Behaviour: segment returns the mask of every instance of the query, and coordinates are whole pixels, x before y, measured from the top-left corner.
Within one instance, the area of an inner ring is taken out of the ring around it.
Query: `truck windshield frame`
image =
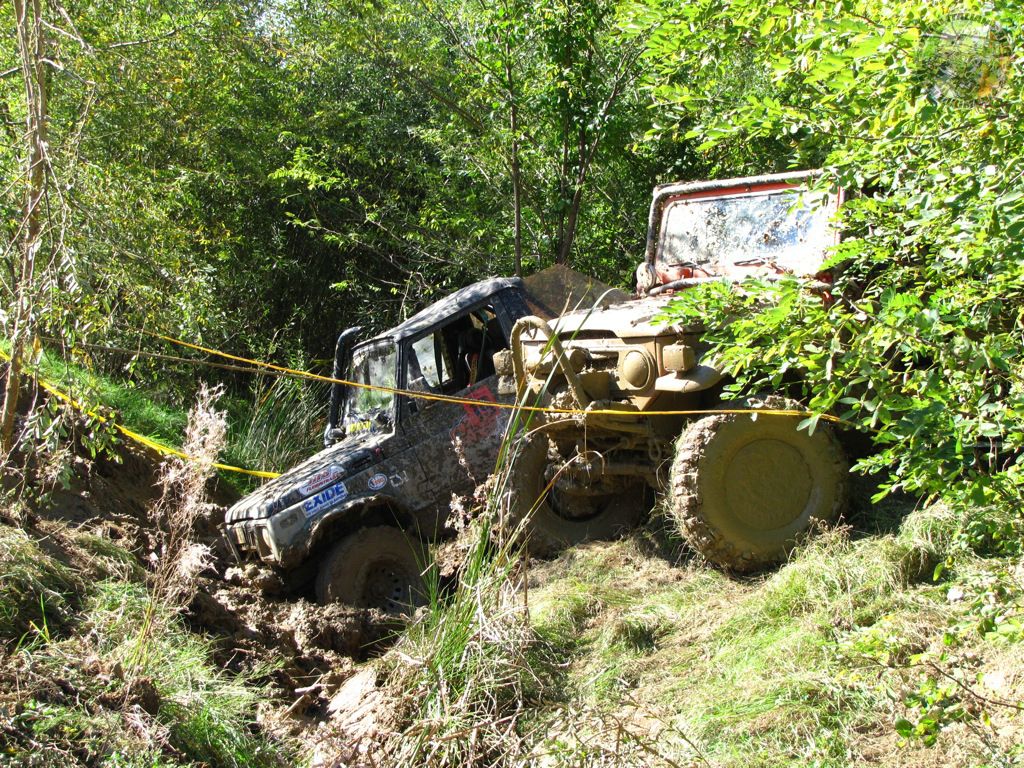
[[[820,269],[829,248],[837,239],[830,220],[837,206],[834,196],[823,197],[794,186],[773,186],[739,193],[682,195],[665,202],[657,258],[665,266],[694,268],[697,275],[721,275],[738,266],[769,265],[797,275],[813,275]]]

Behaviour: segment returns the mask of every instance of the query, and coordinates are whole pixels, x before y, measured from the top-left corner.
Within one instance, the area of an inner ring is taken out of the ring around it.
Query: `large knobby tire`
[[[400,529],[390,526],[380,526],[361,529],[338,542],[321,562],[315,584],[317,600],[322,604],[338,602],[362,608],[375,608],[394,615],[411,614],[427,601],[423,575],[427,554],[421,543]]]
[[[550,485],[549,465],[560,466],[563,462],[554,454],[549,457],[549,442],[546,437],[534,435],[523,440],[509,475],[512,520],[517,523],[526,519],[525,533],[530,554],[543,557],[552,556],[562,549],[585,541],[615,538],[636,526],[649,509],[649,495],[646,484],[641,479],[631,482],[627,490],[605,494],[568,494]]]
[[[835,521],[844,510],[847,499],[848,463],[831,429],[819,422],[813,434],[795,429],[801,417],[761,414],[755,419],[749,414],[719,414],[707,416],[691,424],[678,440],[672,469],[670,508],[687,542],[708,560],[735,572],[751,572],[783,561],[800,538],[817,522],[825,524]],[[758,406],[780,410],[799,409],[794,402],[774,397],[761,401],[747,401],[742,407]]]

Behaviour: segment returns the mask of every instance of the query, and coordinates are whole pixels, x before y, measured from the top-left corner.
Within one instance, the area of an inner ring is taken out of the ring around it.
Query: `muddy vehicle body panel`
[[[746,415],[713,413],[717,410],[793,410],[798,405],[777,397],[730,403],[721,401],[726,377],[707,356],[703,322],[670,325],[659,318],[673,294],[713,280],[739,284],[751,276],[762,280],[797,279],[811,291],[826,294],[832,281],[823,266],[837,235],[830,222],[842,195],[814,188],[816,171],[663,186],[654,189],[645,259],[637,269],[637,299],[622,304],[568,313],[548,323],[538,318],[520,319],[511,335],[516,384],[544,404],[578,413],[544,413],[541,446],[526,446],[527,463],[540,480],[523,476],[522,515],[537,492],[549,494],[538,525],[541,551],[576,542],[591,531],[627,527],[637,518],[636,509],[620,501],[638,496],[643,486],[669,496],[670,505],[685,507],[680,525],[693,546],[715,562],[736,570],[751,570],[782,558],[798,533],[810,527],[812,519],[833,519],[845,500],[845,461],[825,426],[816,439],[796,430],[800,417],[775,414],[770,429]],[[621,503],[601,506],[600,498],[618,498]],[[715,524],[690,517],[715,517]]]
[[[467,287],[439,301],[388,332],[354,345],[343,379],[386,388],[341,387],[337,424],[328,424],[328,447],[238,502],[226,514],[226,538],[239,559],[256,559],[287,570],[298,566],[335,541],[364,527],[395,526],[412,538],[430,540],[442,533],[453,493],[467,493],[492,470],[510,410],[428,399],[435,394],[473,401],[512,401],[512,394],[499,394],[490,356],[505,347],[514,322],[528,312],[518,279],[492,279]],[[409,390],[422,398],[401,393]]]

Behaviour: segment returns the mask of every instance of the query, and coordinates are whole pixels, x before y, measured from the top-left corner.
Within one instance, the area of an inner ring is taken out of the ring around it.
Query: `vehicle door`
[[[508,347],[509,320],[500,307],[491,302],[479,305],[402,343],[401,382],[406,393],[399,396],[402,423],[410,443],[416,446],[416,455],[431,486],[427,491],[439,520],[446,519],[453,495],[466,496],[491,473],[511,410],[493,405],[503,401],[510,404],[512,398],[499,396],[492,357],[495,352]],[[460,402],[448,402],[443,398],[457,398]]]

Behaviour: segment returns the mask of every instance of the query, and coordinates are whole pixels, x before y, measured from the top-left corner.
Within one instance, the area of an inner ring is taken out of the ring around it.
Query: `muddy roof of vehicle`
[[[493,278],[481,281],[461,289],[443,298],[414,315],[386,333],[380,334],[376,339],[389,337],[398,340],[414,336],[426,330],[443,319],[453,316],[503,290],[513,288],[523,289],[523,279],[514,278]]]
[[[696,192],[708,192],[745,187],[753,188],[767,184],[778,183],[785,183],[798,184],[821,175],[821,170],[800,170],[782,173],[714,180],[707,180],[684,182],[675,182],[658,185],[654,190],[654,199]]]

